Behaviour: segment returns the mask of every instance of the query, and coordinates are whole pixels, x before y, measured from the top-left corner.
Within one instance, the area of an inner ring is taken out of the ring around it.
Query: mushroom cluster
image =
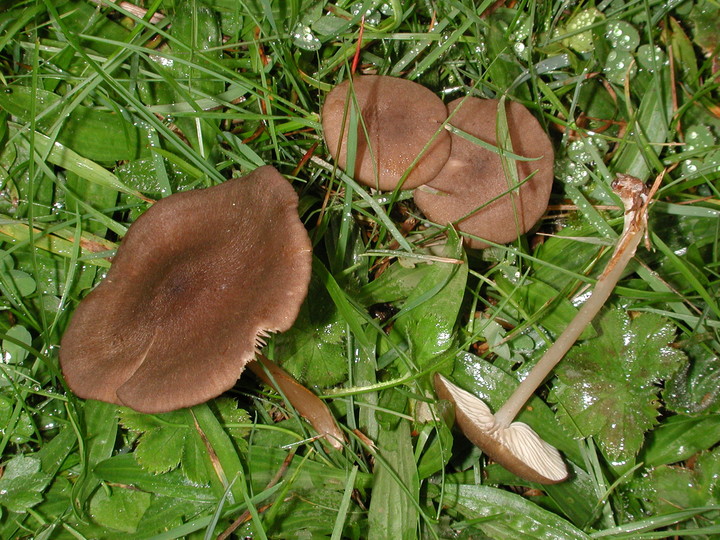
[[[530,230],[546,210],[552,186],[554,153],[550,140],[540,124],[523,105],[513,102],[506,105],[499,100],[468,97],[455,100],[446,107],[441,100],[426,88],[414,82],[387,76],[365,75],[341,83],[328,94],[322,112],[322,123],[327,147],[339,166],[351,172],[357,181],[379,190],[414,189],[414,201],[428,219],[443,225],[452,224],[465,234],[466,246],[482,249],[492,243],[507,243]],[[506,119],[508,140],[498,140],[499,129],[497,119],[502,116]]]
[[[173,194],[157,202],[131,225],[118,249],[105,279],[80,302],[61,341],[60,361],[65,380],[77,396],[128,406],[143,413],[161,413],[205,402],[231,388],[271,333],[288,330],[296,319],[308,289],[312,265],[312,243],[297,213],[298,197],[290,183],[274,168],[266,165],[243,177],[205,189]],[[309,395],[298,392],[287,374],[278,368],[266,380],[306,401]],[[335,444],[342,438],[338,428],[332,434]]]

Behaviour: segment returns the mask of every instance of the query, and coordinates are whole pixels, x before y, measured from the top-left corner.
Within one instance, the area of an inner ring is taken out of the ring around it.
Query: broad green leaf
[[[474,521],[479,528],[491,538],[521,540],[535,540],[539,538],[551,538],[555,540],[578,540],[590,538],[585,533],[557,515],[544,509],[521,496],[504,490],[478,485],[452,484],[448,483],[444,485],[443,504],[453,506],[469,521]]]
[[[151,502],[152,495],[146,492],[114,486],[109,493],[104,489],[98,490],[90,501],[90,512],[93,519],[96,523],[110,528],[128,533],[134,533],[143,517]]]
[[[672,52],[675,59],[675,64],[682,73],[686,76],[686,80],[691,81],[697,80],[698,74],[698,61],[694,50],[693,45],[682,26],[675,18],[671,17],[668,22],[670,23],[670,42],[672,46]]]
[[[68,147],[56,141],[51,145],[51,139],[45,135],[36,131],[33,140],[36,150],[39,154],[46,155],[46,160],[76,174],[81,178],[100,185],[126,193],[138,198],[143,199],[142,195],[122,184],[115,175],[95,162],[82,156]]]
[[[275,504],[281,504],[278,514],[266,532],[268,538],[330,538],[337,515],[340,499],[337,491],[322,490],[318,489],[302,493],[301,496],[291,497],[286,500]],[[343,538],[352,538],[352,532],[359,533],[363,524],[362,521],[366,514],[353,502],[345,515],[344,532]],[[238,538],[253,538],[258,537],[252,526],[248,526],[237,531]]]
[[[210,406],[218,416],[224,428],[229,434],[233,438],[233,442],[240,448],[245,448],[246,444],[244,439],[250,432],[248,425],[251,421],[249,413],[244,409],[240,408],[238,403],[235,399],[223,397],[219,397],[209,402]]]
[[[57,141],[84,157],[95,161],[108,162],[133,159],[140,155],[140,138],[138,128],[117,113],[93,109],[80,105],[70,111],[67,117],[63,119]],[[50,130],[62,113],[67,113],[62,105],[65,100],[62,96],[36,88],[35,93],[36,105],[35,109],[38,119],[36,125],[45,135],[52,136]],[[0,92],[0,106],[25,123],[30,121],[31,103],[33,97],[31,88],[15,85],[10,88],[11,92]]]
[[[418,285],[425,275],[433,271],[433,264],[418,264],[411,267],[404,266],[398,262],[394,262],[376,279],[363,286],[357,298],[362,305],[367,306],[379,303],[394,303],[406,299]]]
[[[657,157],[663,144],[667,141],[669,118],[672,114],[668,76],[664,70],[654,74],[653,82],[643,96],[635,116],[634,126],[628,132],[626,143],[618,152],[614,159],[613,168],[618,171],[631,175],[646,181],[660,163]]]
[[[149,196],[157,198],[168,195],[165,188],[158,178],[156,157],[129,161],[118,166],[115,170],[118,180],[127,186]],[[169,160],[164,160],[160,158],[171,185],[173,191],[185,191],[193,185],[195,179]]]
[[[557,382],[550,397],[559,403],[558,418],[571,429],[576,429],[585,437],[593,436],[608,459],[613,462],[631,460],[642,446],[644,433],[655,424],[658,413],[658,383],[671,376],[686,363],[686,356],[671,345],[675,338],[675,326],[655,314],[642,314],[631,320],[622,309],[612,309],[601,315],[599,322],[600,336],[573,348],[556,368]]]
[[[221,50],[222,38],[216,13],[200,2],[183,2],[175,5],[175,12],[170,32],[176,41],[170,42],[174,55],[190,63],[172,62],[162,68],[169,72],[171,86],[176,96],[172,101],[185,101],[192,103],[206,95],[213,96],[220,94],[224,89],[223,82],[212,78],[207,71],[194,67],[212,68],[212,63],[220,60],[222,56]],[[176,123],[202,156],[209,156],[216,145],[216,139],[219,132],[217,120],[199,115],[195,117],[177,117]]]
[[[1,352],[2,354],[2,362],[9,364],[19,364],[24,361],[28,354],[28,349],[32,343],[32,337],[29,331],[23,325],[15,325],[5,332],[5,335],[25,345],[23,346],[5,339],[3,339]]]
[[[579,228],[568,227],[555,236],[549,238],[537,249],[536,256],[538,260],[532,262],[532,279],[544,282],[557,290],[563,290],[577,283],[577,278],[572,275],[584,275],[589,265],[596,257],[601,248],[597,243],[596,233],[592,232],[589,228]],[[601,262],[594,268],[602,268]],[[582,241],[586,236],[589,241]]]
[[[36,429],[32,420],[28,414],[17,401],[3,394],[0,394],[0,433],[4,436],[9,436],[9,440],[16,444],[23,444],[28,442],[34,434]],[[16,411],[17,407],[21,411]]]
[[[430,438],[426,448],[422,449],[422,453],[417,461],[418,475],[420,479],[425,479],[438,472],[446,465],[452,456],[453,437],[448,424],[443,421],[427,423],[419,434],[418,441],[422,438]],[[416,456],[418,451],[416,447]]]
[[[206,462],[207,448],[196,435],[195,423],[186,409],[153,415],[139,413],[127,408],[121,408],[120,421],[123,426],[139,434],[134,454],[141,467],[154,474],[166,472],[181,466],[183,472],[189,480],[197,484],[208,483],[210,471]],[[237,408],[237,402],[231,399],[220,399],[212,403],[217,415],[226,423],[240,424],[248,422],[248,414],[243,410]],[[242,438],[248,431],[244,428],[238,426],[225,429],[233,437],[235,444],[245,447]]]
[[[177,470],[155,475],[141,468],[132,454],[119,454],[99,463],[93,470],[96,476],[106,482],[128,485],[151,493],[193,501],[208,502],[216,500],[211,488],[190,482],[181,472]]]
[[[3,474],[0,478],[0,505],[12,512],[23,513],[40,503],[42,499],[42,493],[52,480],[52,476],[41,471],[41,462],[38,458],[19,455],[9,460],[5,465]]]
[[[718,493],[720,474],[720,450],[716,449],[699,456],[693,468],[666,466],[657,467],[632,482],[630,488],[633,496],[643,501],[647,514],[654,515],[670,514],[680,509],[713,506],[720,508],[720,497]],[[685,523],[681,528],[690,533],[693,528],[711,523],[717,523],[720,518],[720,510],[715,510],[703,514],[694,520]]]
[[[275,357],[281,365],[303,384],[309,386],[329,387],[342,382],[347,378],[348,363],[346,354],[345,335],[347,326],[340,316],[337,308],[319,279],[313,275],[311,281],[307,300],[303,304],[297,319],[291,329],[275,337]]]
[[[136,444],[134,454],[140,465],[149,471],[158,474],[176,468],[180,464],[187,438],[190,433],[190,425],[177,428],[168,426],[143,433]]]
[[[297,455],[291,462],[285,473],[284,478],[292,479],[292,489],[299,490],[329,489],[339,491],[344,490],[350,470],[327,463],[323,460],[310,458],[304,460]],[[247,475],[251,478],[252,486],[255,492],[262,491],[278,472],[286,466],[285,461],[288,457],[289,451],[275,446],[257,445],[251,445],[248,450],[243,456],[247,463],[252,464]],[[361,472],[356,475],[355,489],[367,489],[371,487],[373,482],[373,474],[365,472]]]
[[[716,55],[720,44],[720,37],[718,33],[718,19],[720,16],[720,8],[715,3],[704,1],[696,3],[690,15],[690,19],[694,26],[693,30],[694,42],[708,55]]]
[[[369,538],[413,539],[417,537],[418,519],[417,507],[419,494],[418,474],[413,453],[409,422],[402,420],[394,431],[382,430],[377,444],[381,458],[377,460],[374,473],[375,478],[369,512]]]
[[[73,215],[82,215],[86,213],[89,205],[95,212],[93,217],[83,222],[83,230],[99,237],[104,237],[108,228],[108,224],[112,224],[115,232],[119,232],[112,222],[110,217],[105,215],[106,209],[115,207],[118,197],[117,190],[104,185],[88,182],[75,173],[68,171],[66,175],[66,186],[68,191],[66,195],[67,211]],[[121,234],[124,234],[124,227]]]
[[[656,466],[676,463],[688,459],[702,450],[715,446],[720,440],[720,414],[714,414],[700,417],[672,416],[665,420],[648,435],[646,444],[639,458],[647,466]]]
[[[180,499],[158,496],[154,494],[149,505],[137,526],[136,533],[136,538],[151,538],[162,533],[166,533],[175,526],[179,526],[188,520],[190,516],[196,516],[207,510],[208,506],[206,503],[201,503]]]
[[[408,296],[395,320],[394,330],[400,332],[410,345],[410,354],[417,366],[422,369],[451,346],[455,333],[456,321],[464,295],[468,269],[467,263],[459,264],[444,262],[434,262],[417,285]],[[460,240],[457,234],[449,234],[442,256],[465,261]]]
[[[111,456],[114,449],[118,430],[117,409],[116,405],[94,400],[88,400],[83,403],[83,412],[85,428],[81,435],[85,448],[85,453],[81,457],[82,468],[80,476],[73,487],[73,498],[77,508],[82,508],[86,502],[98,486],[99,480],[93,473],[93,469],[97,464]]]
[[[60,430],[58,434],[50,440],[46,442],[42,449],[33,456],[40,459],[43,472],[50,474],[55,474],[60,468],[67,457],[75,447],[77,442],[76,435],[70,427],[66,426]]]
[[[704,412],[718,412],[720,408],[720,359],[717,353],[712,348],[701,343],[691,345],[685,349],[690,359],[689,363],[682,366],[673,377],[666,382],[663,397],[668,408],[678,413],[693,414]]]

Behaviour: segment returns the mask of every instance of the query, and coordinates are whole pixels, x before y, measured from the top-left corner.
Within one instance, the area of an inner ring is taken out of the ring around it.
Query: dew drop
[[[640,37],[638,32],[633,25],[625,21],[617,20],[608,22],[606,29],[605,36],[613,48],[623,51],[634,51],[638,46],[640,42]]]
[[[296,24],[291,33],[291,37],[293,38],[293,44],[297,47],[304,50],[315,51],[320,49],[321,45],[319,40],[312,31],[310,27],[302,23]]]

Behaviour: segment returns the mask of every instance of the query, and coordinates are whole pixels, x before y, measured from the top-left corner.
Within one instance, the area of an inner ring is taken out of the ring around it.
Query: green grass
[[[576,3],[521,1],[487,11],[493,3],[458,0],[337,2],[293,0],[153,2],[146,6],[167,17],[153,24],[112,5],[45,1],[0,3],[0,339],[0,538],[213,538],[223,533],[262,537],[401,538],[611,538],[716,537],[720,532],[720,450],[720,301],[720,144],[717,3],[709,0]],[[305,309],[292,330],[270,340],[267,352],[325,398],[349,439],[343,453],[314,438],[309,426],[248,374],[227,396],[190,409],[153,417],[72,396],[58,368],[58,343],[76,305],[110,267],[108,258],[132,222],[157,198],[244,174],[263,164],[272,164],[292,181],[301,198],[300,211],[314,244],[313,282]],[[465,252],[451,233],[443,255],[467,264],[431,260],[423,244],[445,233],[434,226],[405,234],[402,223],[417,214],[410,192],[375,195],[335,167],[322,140],[319,112],[328,89],[348,78],[366,10],[358,70],[417,80],[448,101],[466,95],[512,99],[527,105],[554,140],[557,174],[549,209],[536,234],[479,252]],[[651,252],[641,248],[603,313],[519,417],[562,451],[572,471],[570,481],[540,489],[489,462],[448,424],[448,410],[434,398],[429,375],[440,370],[496,408],[577,311],[572,300],[595,280],[622,225],[609,184],[620,171],[648,180],[668,170],[650,212]]]

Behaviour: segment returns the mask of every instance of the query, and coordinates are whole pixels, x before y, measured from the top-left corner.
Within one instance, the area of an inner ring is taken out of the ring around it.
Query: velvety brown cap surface
[[[522,104],[511,102],[506,105],[506,115],[514,154],[530,158],[541,158],[534,161],[516,161],[520,183],[533,172],[538,172],[511,195],[506,193],[510,187],[504,173],[500,156],[453,133],[451,155],[444,167],[430,183],[415,190],[414,195],[416,203],[430,221],[442,224],[456,223],[461,231],[501,244],[509,242],[531,229],[546,210],[552,186],[554,153],[550,139],[534,116]],[[496,147],[496,123],[499,100],[467,98],[451,119],[450,124]],[[488,247],[487,243],[466,238],[466,244],[474,248]],[[451,113],[460,105],[462,98],[447,105]],[[461,218],[483,207],[466,219]]]
[[[142,412],[162,412],[201,403],[232,387],[247,363],[254,358],[258,337],[267,332],[285,331],[293,324],[307,291],[311,273],[312,245],[297,213],[298,198],[292,186],[273,167],[264,166],[247,175],[210,188],[171,195],[153,205],[128,229],[106,278],[78,306],[61,343],[60,364],[69,386],[79,396],[128,406]]]
[[[358,127],[355,172],[350,174],[358,181],[368,186],[387,191],[394,190],[402,176],[433,137],[447,117],[447,111],[443,102],[427,88],[408,80],[386,76],[365,75],[353,79],[353,87],[367,131],[367,135],[358,121]],[[328,95],[322,110],[322,122],[326,144],[330,152],[341,168],[347,170],[347,143],[350,113],[348,108],[344,132],[341,133],[350,83],[349,79],[335,87]],[[450,134],[443,130],[437,136],[403,183],[403,189],[411,189],[429,181],[441,170],[450,153]],[[342,146],[338,152],[342,134]]]

